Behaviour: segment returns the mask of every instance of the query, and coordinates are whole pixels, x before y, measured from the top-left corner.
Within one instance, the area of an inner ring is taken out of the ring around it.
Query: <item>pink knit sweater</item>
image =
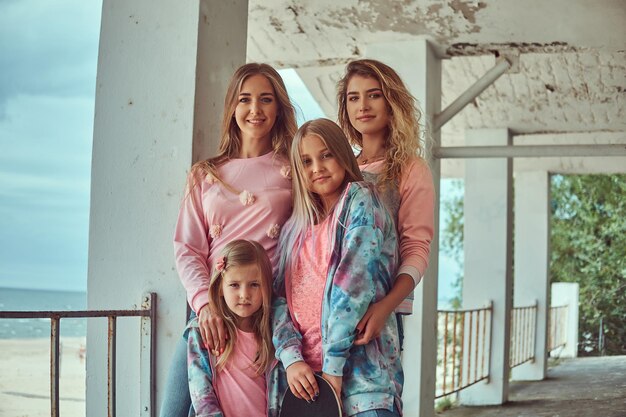
[[[185,197],[182,203],[174,235],[174,244],[178,274],[186,290],[188,302],[196,313],[208,302],[208,288],[214,260],[225,245],[234,239],[245,239],[258,241],[266,250],[275,269],[278,257],[276,247],[281,228],[291,213],[291,182],[288,167],[288,161],[271,153],[259,157],[230,160],[218,168],[218,175],[225,182],[237,190],[238,194],[228,190],[213,178],[209,176],[195,186],[190,195]]]

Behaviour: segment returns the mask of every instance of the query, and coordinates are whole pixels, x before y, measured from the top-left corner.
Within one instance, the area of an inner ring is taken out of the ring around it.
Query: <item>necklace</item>
[[[365,164],[377,161],[383,159],[385,156],[384,149],[382,153],[380,152],[370,157],[365,157],[362,152],[359,155],[357,159],[358,159],[360,164]]]

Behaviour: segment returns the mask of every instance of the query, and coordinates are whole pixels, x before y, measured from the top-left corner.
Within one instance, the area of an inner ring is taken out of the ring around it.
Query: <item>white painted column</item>
[[[403,394],[404,417],[434,417],[434,401],[437,357],[436,353],[438,260],[439,202],[438,197],[435,204],[435,233],[431,246],[429,266],[425,276],[415,290],[414,314],[404,319],[404,329],[405,333],[403,363],[405,382]],[[369,58],[377,59],[389,65],[397,71],[411,92],[417,99],[424,114],[423,122],[428,126],[433,115],[440,111],[441,101],[441,61],[431,43],[424,39],[418,41],[374,44],[367,46],[365,55]],[[432,170],[436,196],[439,196],[440,161],[427,155]],[[440,132],[429,132],[428,139],[433,148],[440,146]]]
[[[163,388],[175,344],[181,336],[186,320],[186,304],[184,292],[174,267],[172,236],[187,173],[192,161],[216,148],[226,84],[235,67],[245,62],[247,22],[247,0],[216,2],[205,0],[174,2],[159,0],[104,0],[98,64],[92,171],[88,282],[88,309],[138,309],[143,294],[152,291],[158,293],[157,346],[157,395]],[[146,393],[147,375],[140,371],[140,357],[146,352],[139,342],[139,319],[118,319],[117,416],[148,416],[150,406]],[[94,417],[107,416],[106,321],[91,321],[88,326],[87,381],[87,415]],[[157,396],[157,409],[161,399]]]
[[[508,394],[509,366],[509,345],[512,278],[512,165],[511,159],[471,159],[466,161],[464,231],[465,270],[463,285],[463,308],[478,308],[487,305],[489,301],[493,302],[491,349],[489,370],[490,378],[465,389],[460,392],[461,403],[471,405],[500,404],[506,402]],[[505,146],[511,144],[511,137],[508,129],[483,129],[466,131],[466,146],[495,145]]]
[[[560,331],[565,331],[566,335],[566,342],[565,346],[554,351],[555,356],[562,358],[573,358],[577,357],[578,350],[579,328],[579,284],[575,283],[558,282],[551,285],[551,306],[568,306],[566,327]]]
[[[512,380],[541,380],[545,378],[547,369],[547,341],[549,297],[549,271],[550,249],[549,245],[550,231],[550,177],[548,172],[544,171],[515,172],[515,197],[514,294],[514,306],[529,306],[537,302],[535,337],[534,351],[535,357],[534,361],[525,363],[512,369]]]

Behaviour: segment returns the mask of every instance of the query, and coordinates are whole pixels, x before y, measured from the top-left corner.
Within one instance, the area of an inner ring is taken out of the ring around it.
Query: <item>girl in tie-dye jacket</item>
[[[277,357],[285,367],[290,388],[296,397],[315,401],[317,389],[313,373],[321,373],[340,394],[344,414],[351,417],[370,410],[386,410],[387,415],[400,415],[403,378],[396,319],[392,316],[388,317],[380,335],[364,346],[355,345],[356,327],[369,305],[383,298],[392,289],[398,260],[397,238],[393,222],[374,190],[364,182],[353,154],[341,129],[330,120],[318,119],[304,124],[293,139],[291,159],[294,189],[294,213],[284,228],[280,243],[281,257],[278,277],[274,280],[273,340]],[[311,321],[308,312],[316,318]]]

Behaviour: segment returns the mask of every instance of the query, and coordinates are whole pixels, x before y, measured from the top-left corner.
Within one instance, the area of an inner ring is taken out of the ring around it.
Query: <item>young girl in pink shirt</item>
[[[215,316],[220,317],[225,326],[228,337],[224,351],[218,356],[208,351],[201,335],[197,317],[187,326],[188,346],[188,364],[189,386],[193,411],[189,414],[199,417],[236,417],[240,416],[257,417],[276,416],[278,411],[278,398],[284,391],[284,386],[277,385],[285,379],[279,377],[283,367],[278,368],[271,339],[271,326],[270,322],[272,283],[272,265],[263,247],[257,241],[237,240],[229,243],[221,250],[215,261],[214,274],[208,289]]]
[[[394,218],[398,233],[401,261],[394,287],[385,298],[370,307],[358,326],[360,333],[356,344],[366,343],[378,334],[388,316],[396,310],[402,340],[402,314],[411,314],[413,301],[412,291],[422,278],[428,265],[430,246],[434,231],[434,188],[431,172],[423,156],[423,149],[420,139],[420,113],[412,96],[397,73],[393,69],[381,62],[369,59],[352,61],[347,65],[345,74],[338,84],[338,119],[351,144],[360,151],[356,159],[366,180],[375,184],[385,204]]]

